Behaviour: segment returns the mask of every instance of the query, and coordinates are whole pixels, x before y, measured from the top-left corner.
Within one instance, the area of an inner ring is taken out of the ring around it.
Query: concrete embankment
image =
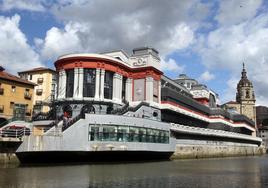
[[[228,142],[212,141],[197,141],[181,140],[177,142],[175,151],[171,158],[172,159],[183,159],[204,158],[222,157],[241,156],[246,156],[261,155],[266,153],[265,148],[261,146],[259,146],[248,144],[232,143]]]

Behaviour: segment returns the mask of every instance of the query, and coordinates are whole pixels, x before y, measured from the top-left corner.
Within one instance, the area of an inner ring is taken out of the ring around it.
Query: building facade
[[[268,107],[264,106],[257,106],[256,109],[256,119],[258,131],[258,136],[262,138],[264,144],[268,149]]]
[[[160,59],[156,50],[152,48],[138,48],[133,50],[133,54],[129,57],[123,51],[111,52],[103,54],[76,54],[61,56],[55,63],[55,67],[59,73],[59,77],[57,101],[70,104],[67,108],[71,108],[75,111],[79,112],[82,108],[81,101],[90,101],[94,103],[100,102],[104,105],[96,105],[92,108],[99,113],[110,113],[116,106],[121,106],[127,103],[133,103],[143,101],[155,103],[160,103],[161,82]]]
[[[19,120],[23,120],[26,118],[30,118],[32,114],[33,108],[33,93],[35,84],[31,82],[22,79],[6,72],[3,67],[0,67],[0,125],[9,119],[13,118]]]
[[[21,78],[32,82],[36,84],[36,86],[34,90],[33,97],[34,111],[35,113],[42,112],[48,112],[49,110],[49,106],[52,100],[54,100],[56,88],[56,71],[48,68],[41,67],[23,71],[18,73]]]
[[[231,101],[223,105],[227,109],[231,109],[235,110],[239,113],[244,115],[248,117],[255,122],[256,122],[256,112],[255,101],[256,103],[255,96],[252,82],[247,78],[247,74],[244,63],[243,64],[243,68],[241,74],[241,78],[237,86],[236,101]]]
[[[218,94],[213,91],[203,84],[199,84],[197,80],[194,79],[189,77],[185,74],[180,74],[178,78],[174,80],[177,83],[183,86],[192,94],[193,98],[202,104],[213,108],[217,107],[218,103]]]

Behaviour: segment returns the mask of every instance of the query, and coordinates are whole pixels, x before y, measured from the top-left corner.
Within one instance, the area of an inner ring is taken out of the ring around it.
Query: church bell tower
[[[241,74],[241,78],[238,84],[237,85],[236,102],[240,103],[240,113],[247,116],[255,122],[256,122],[256,119],[255,96],[252,82],[247,78],[247,74],[244,62],[243,64],[243,68]]]

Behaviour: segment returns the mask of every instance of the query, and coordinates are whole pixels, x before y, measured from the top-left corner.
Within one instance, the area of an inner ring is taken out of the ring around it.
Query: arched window
[[[83,97],[94,97],[95,95],[95,86],[96,70],[94,69],[84,69],[84,74],[83,91]]]
[[[250,92],[248,88],[246,91],[246,98],[250,98]]]

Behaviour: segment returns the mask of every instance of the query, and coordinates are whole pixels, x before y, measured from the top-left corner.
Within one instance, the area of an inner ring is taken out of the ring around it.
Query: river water
[[[253,188],[268,187],[268,155],[264,156],[246,157],[206,159],[183,160],[156,162],[133,163],[99,164],[83,164],[77,165],[45,166],[2,166],[0,169],[0,188],[8,187],[15,188],[51,188],[55,187],[70,188],[130,188],[171,188],[175,187],[204,188],[214,187],[219,188],[241,188],[246,187]]]

